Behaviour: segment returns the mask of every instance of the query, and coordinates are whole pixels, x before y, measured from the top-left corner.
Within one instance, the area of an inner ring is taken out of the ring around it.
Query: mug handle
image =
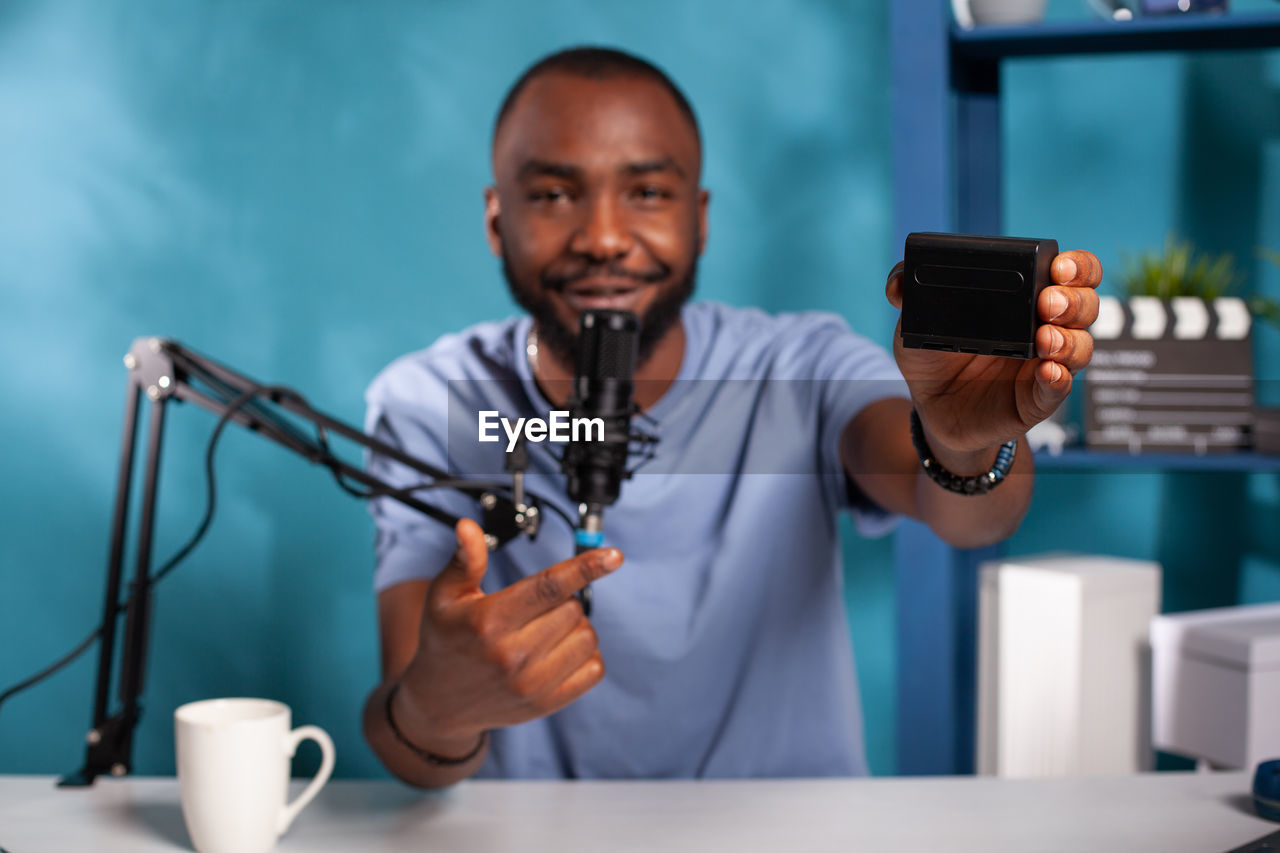
[[[304,740],[310,738],[320,746],[322,753],[321,765],[317,773],[302,792],[293,801],[284,806],[278,819],[277,836],[284,834],[301,811],[318,793],[331,776],[335,761],[335,750],[331,737],[322,729],[312,724],[296,728],[289,733],[284,743],[285,755],[292,759],[298,745]]]

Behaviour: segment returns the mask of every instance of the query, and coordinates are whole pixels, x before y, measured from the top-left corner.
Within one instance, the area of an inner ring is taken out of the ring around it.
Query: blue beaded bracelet
[[[1017,451],[1017,440],[1006,442],[1000,447],[994,464],[985,474],[966,476],[959,476],[947,470],[937,461],[927,443],[917,411],[913,407],[910,417],[911,438],[925,472],[933,481],[948,491],[971,496],[985,494],[1003,481],[1012,465]]]

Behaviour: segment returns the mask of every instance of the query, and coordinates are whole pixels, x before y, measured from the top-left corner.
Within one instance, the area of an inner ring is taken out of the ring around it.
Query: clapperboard
[[[1220,298],[1210,302],[1195,298],[1177,298],[1166,301],[1151,297],[1136,297],[1124,302],[1112,297],[1102,297],[1098,319],[1090,329],[1096,346],[1091,364],[1082,375],[1086,383],[1086,444],[1092,448],[1146,452],[1213,452],[1232,451],[1249,447],[1254,401],[1251,319],[1247,305],[1239,298]]]

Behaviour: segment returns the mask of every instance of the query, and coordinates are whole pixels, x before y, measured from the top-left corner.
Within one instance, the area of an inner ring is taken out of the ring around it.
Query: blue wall
[[[704,124],[712,228],[699,293],[736,304],[837,310],[858,330],[887,343],[894,319],[881,290],[892,261],[887,3],[859,3],[651,4],[114,2],[11,2],[0,8],[0,339],[4,493],[0,497],[0,689],[68,650],[98,619],[125,380],[120,358],[135,335],[170,335],[258,378],[296,386],[336,417],[359,421],[363,387],[389,359],[469,323],[514,312],[481,233],[481,189],[488,180],[487,140],[493,112],[508,83],[535,57],[566,44],[597,41],[629,48],[664,64],[690,95]],[[290,702],[297,720],[322,724],[336,737],[341,775],[381,774],[359,735],[358,710],[378,671],[370,553],[372,529],[361,507],[334,488],[324,473],[242,431],[227,433],[219,456],[220,510],[205,544],[158,590],[145,710],[135,753],[139,773],[172,773],[172,708],[211,695],[266,695]],[[1280,247],[1280,66],[1274,53],[1252,57],[1022,62],[1008,74],[1007,231],[1048,234],[1116,261],[1119,250],[1159,245],[1170,228],[1248,257],[1255,243]],[[1276,516],[1275,480],[1212,479],[1207,497],[1170,477],[1046,477],[1015,552],[1081,544],[1066,523],[1086,524],[1101,551],[1174,558],[1209,541],[1188,525],[1211,507],[1229,534]],[[849,598],[874,771],[892,772],[894,662],[890,542],[858,540],[846,524]],[[0,772],[62,773],[80,765],[93,673],[91,656],[0,710]],[[183,542],[204,509],[201,455],[213,418],[182,406],[172,413],[160,497],[159,557]],[[1280,598],[1275,545],[1249,540],[1226,569],[1186,564],[1174,600],[1185,608],[1233,596]],[[1250,264],[1254,285],[1280,292],[1280,271]],[[1079,17],[1082,4],[1061,1],[1050,12]],[[1273,335],[1260,359],[1280,355]]]

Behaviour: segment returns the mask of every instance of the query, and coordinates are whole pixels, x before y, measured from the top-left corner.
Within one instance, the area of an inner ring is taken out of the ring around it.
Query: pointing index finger
[[[505,612],[512,628],[520,627],[557,607],[570,599],[583,588],[616,570],[623,563],[623,555],[618,549],[607,548],[588,551],[556,564],[536,574],[526,577],[491,597]]]

